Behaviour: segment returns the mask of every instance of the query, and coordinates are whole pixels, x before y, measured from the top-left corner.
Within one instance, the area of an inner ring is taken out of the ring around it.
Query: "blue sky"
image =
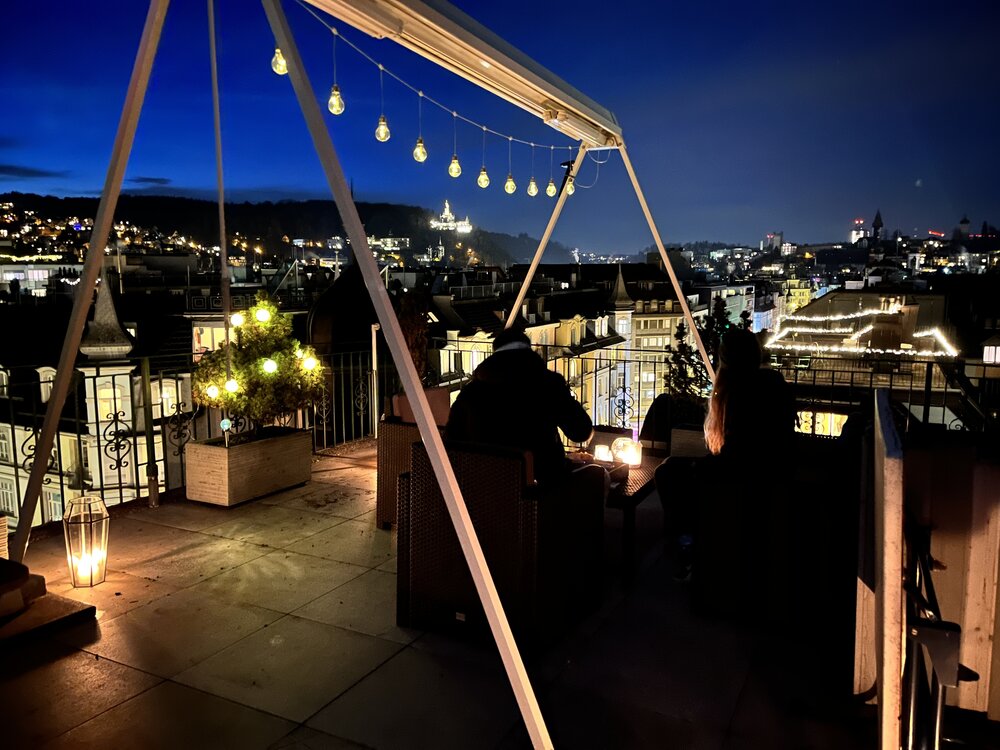
[[[870,219],[880,207],[888,229],[949,231],[966,212],[976,231],[984,219],[1000,225],[1000,70],[994,48],[1000,16],[993,3],[833,3],[747,3],[549,2],[460,0],[459,7],[616,114],[661,232],[668,243],[704,239],[754,244],[767,231],[784,230],[787,239],[800,242],[844,239],[855,215]],[[5,115],[0,121],[0,189],[82,196],[100,191],[146,8],[140,1],[96,0],[89,3],[52,2],[16,3],[4,12],[8,35],[0,82]],[[372,137],[380,109],[378,70],[342,44],[338,46],[338,79],[348,105],[341,117],[327,116],[332,136],[359,199],[399,202],[438,209],[447,197],[458,213],[489,229],[540,236],[553,201],[524,194],[532,162],[531,148],[515,146],[512,159],[519,191],[508,197],[501,188],[507,169],[507,143],[490,136],[485,160],[494,184],[485,192],[474,185],[482,157],[482,132],[460,125],[457,145],[465,174],[454,181],[445,172],[453,148],[452,117],[425,105],[421,130],[431,156],[421,165],[410,156],[417,133],[417,96],[386,78],[385,109],[393,135],[384,145]],[[327,197],[325,184],[288,80],[269,71],[273,42],[260,4],[241,0],[218,0],[226,181],[230,198],[240,200]],[[215,184],[205,2],[173,0],[126,180],[129,190],[211,197]],[[554,238],[586,249],[634,251],[652,242],[620,161],[615,155],[603,166],[587,161]],[[407,52],[338,23],[344,35],[412,84],[465,115],[502,132],[547,145],[572,146],[571,142],[527,115]],[[332,36],[293,1],[284,3],[318,96],[325,101],[332,81]],[[535,149],[533,174],[543,185],[549,179],[548,149]]]

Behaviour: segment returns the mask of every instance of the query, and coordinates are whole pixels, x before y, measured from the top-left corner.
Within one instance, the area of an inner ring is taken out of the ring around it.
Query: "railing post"
[[[144,428],[147,454],[146,467],[146,476],[148,496],[148,507],[153,508],[159,507],[159,481],[153,427],[153,416],[151,392],[150,364],[148,356],[141,359],[141,373]]]
[[[924,425],[929,424],[930,416],[930,401],[932,390],[933,366],[933,362],[929,360],[926,364],[926,368],[924,390],[924,399],[922,419]]]

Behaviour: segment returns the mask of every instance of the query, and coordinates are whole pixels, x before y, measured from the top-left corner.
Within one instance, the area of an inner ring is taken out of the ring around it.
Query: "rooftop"
[[[334,455],[316,456],[309,484],[228,509],[176,500],[151,509],[134,504],[113,509],[108,581],[92,589],[71,589],[60,535],[33,540],[25,562],[45,576],[50,591],[97,605],[97,621],[7,647],[0,692],[10,747],[517,748],[530,746],[495,646],[395,626],[395,534],[377,529],[374,519],[376,456],[372,443],[364,441]],[[603,608],[547,652],[529,657],[528,668],[556,747],[676,748],[859,747],[872,745],[876,726],[869,713],[832,706],[813,693],[821,681],[811,643],[706,618],[692,609],[688,588],[671,580],[663,555],[660,503],[654,494],[638,511],[640,570],[633,587],[623,588],[620,574],[620,514],[607,510]]]

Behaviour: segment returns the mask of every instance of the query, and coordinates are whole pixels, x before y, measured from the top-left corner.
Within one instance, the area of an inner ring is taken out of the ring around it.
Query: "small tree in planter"
[[[262,292],[255,305],[244,313],[232,315],[234,341],[202,356],[193,374],[193,396],[196,404],[217,408],[252,420],[253,430],[232,440],[213,440],[189,444],[185,449],[186,481],[189,499],[228,505],[309,480],[311,437],[308,432],[274,427],[279,416],[307,407],[322,395],[323,378],[321,366],[313,349],[302,345],[291,335],[291,323]]]
[[[700,425],[704,419],[706,398],[710,384],[707,373],[698,351],[687,342],[687,326],[681,320],[674,333],[675,342],[668,357],[669,365],[665,372],[665,393],[670,396],[672,425]]]

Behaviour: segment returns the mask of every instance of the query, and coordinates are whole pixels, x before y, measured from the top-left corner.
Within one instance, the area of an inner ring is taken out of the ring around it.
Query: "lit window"
[[[97,394],[98,418],[102,420],[113,420],[121,409],[123,396],[123,392],[120,386],[103,385],[98,388]]]
[[[11,440],[9,432],[5,429],[0,429],[0,462],[10,462],[12,453],[11,448]]]
[[[39,375],[40,385],[40,396],[42,403],[46,403],[51,395],[52,384],[55,376],[55,369],[50,367],[36,368]]]
[[[8,480],[0,479],[0,510],[17,518],[18,513],[17,501],[14,492],[14,486],[12,482]]]
[[[150,383],[151,395],[151,400],[154,405],[159,403],[161,408],[161,415],[170,415],[174,414],[178,401],[177,395],[178,389],[176,380],[165,380],[163,381],[153,381]]]
[[[1000,364],[1000,346],[991,345],[984,347],[983,360],[984,364]]]
[[[9,374],[5,369],[0,368],[0,398],[5,398],[8,396]]]
[[[42,493],[45,513],[44,514],[48,521],[58,521],[62,519],[63,515],[63,501],[61,492],[57,489],[43,489]]]

